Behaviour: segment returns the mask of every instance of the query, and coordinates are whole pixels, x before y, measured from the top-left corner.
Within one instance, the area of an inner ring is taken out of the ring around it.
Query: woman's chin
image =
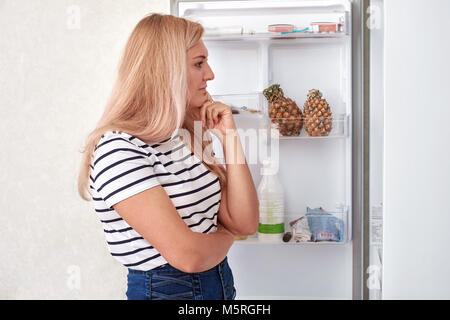
[[[198,100],[194,102],[195,101],[191,101],[189,105],[188,104],[188,109],[190,109],[201,108],[208,100],[206,96],[205,97],[204,99],[198,99]]]

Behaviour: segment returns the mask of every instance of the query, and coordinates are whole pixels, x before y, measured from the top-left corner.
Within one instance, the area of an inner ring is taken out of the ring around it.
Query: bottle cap
[[[273,160],[269,159],[264,159],[262,162],[263,165],[261,169],[261,174],[264,175],[273,175],[277,174],[278,168]]]

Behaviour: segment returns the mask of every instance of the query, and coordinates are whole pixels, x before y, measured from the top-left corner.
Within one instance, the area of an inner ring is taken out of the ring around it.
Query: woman
[[[79,193],[84,200],[93,200],[95,209],[103,225],[106,239],[111,254],[128,269],[127,299],[235,299],[235,290],[232,273],[227,260],[227,253],[237,235],[249,235],[256,232],[258,221],[258,200],[250,172],[245,161],[238,162],[244,155],[230,107],[218,102],[209,101],[205,83],[215,78],[207,60],[208,52],[201,38],[204,31],[200,24],[169,15],[153,14],[141,20],[130,35],[123,54],[114,88],[104,112],[96,127],[87,138],[78,181]],[[213,131],[222,144],[226,162],[225,167],[208,154],[209,140],[203,141],[203,134],[198,127]]]

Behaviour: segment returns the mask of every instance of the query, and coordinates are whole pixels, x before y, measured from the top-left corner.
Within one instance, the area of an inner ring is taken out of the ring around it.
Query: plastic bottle
[[[263,160],[262,179],[258,187],[259,208],[260,218],[259,216],[258,234],[258,238],[260,241],[273,242],[281,242],[284,232],[284,190],[279,180],[274,166],[274,162],[270,160]]]

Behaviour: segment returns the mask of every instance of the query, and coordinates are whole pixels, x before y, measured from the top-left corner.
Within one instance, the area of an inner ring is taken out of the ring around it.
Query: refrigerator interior
[[[209,53],[208,61],[216,77],[208,83],[208,90],[214,100],[220,101],[238,109],[245,107],[259,111],[255,113],[243,111],[235,116],[255,186],[259,185],[262,160],[268,156],[278,161],[278,177],[283,185],[285,197],[285,232],[290,230],[289,222],[304,215],[307,207],[314,208],[322,207],[344,221],[344,240],[340,242],[323,241],[315,242],[263,243],[254,235],[245,240],[236,240],[229,253],[229,262],[233,272],[238,299],[352,299],[352,207],[352,80],[351,2],[344,1],[172,1],[172,13],[200,23],[205,27],[206,32],[203,39]],[[333,129],[326,137],[308,137],[303,127],[300,136],[275,138],[262,134],[254,129],[269,129],[271,124],[266,118],[269,104],[262,91],[272,84],[280,84],[285,96],[291,98],[302,109],[310,89],[320,89],[331,108]],[[341,32],[334,33],[298,32],[286,34],[268,32],[268,24],[293,24],[298,28],[311,26],[311,22],[334,22],[343,24]],[[224,156],[216,139],[214,148],[217,157]]]

